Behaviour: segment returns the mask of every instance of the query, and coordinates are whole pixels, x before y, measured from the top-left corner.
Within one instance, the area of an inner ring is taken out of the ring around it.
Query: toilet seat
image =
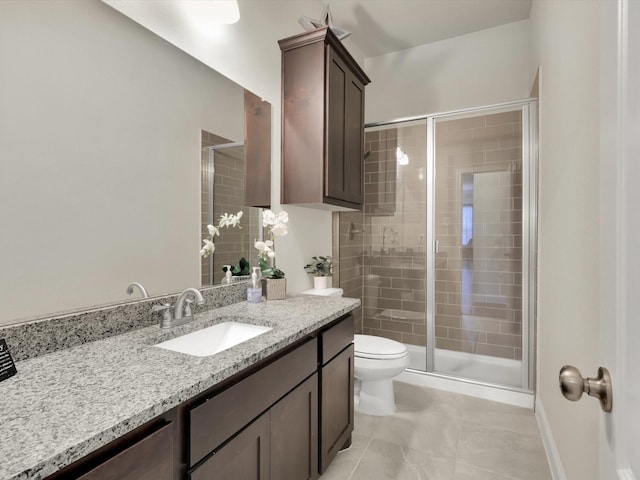
[[[406,357],[408,353],[405,345],[399,342],[385,338],[376,336],[356,334],[354,342],[355,357],[382,360],[388,360]]]

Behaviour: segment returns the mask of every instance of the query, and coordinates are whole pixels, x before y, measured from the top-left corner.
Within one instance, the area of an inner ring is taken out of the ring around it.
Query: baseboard
[[[567,480],[551,429],[545,410],[539,396],[537,396],[535,402],[535,414],[536,418],[542,438],[553,480]]]

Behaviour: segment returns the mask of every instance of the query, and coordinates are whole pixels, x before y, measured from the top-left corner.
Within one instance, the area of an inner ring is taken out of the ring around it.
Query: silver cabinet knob
[[[572,366],[563,366],[560,371],[559,378],[561,392],[567,400],[575,401],[579,400],[584,392],[599,399],[603,411],[607,412],[611,412],[612,408],[612,395],[611,376],[606,368],[599,367],[597,378],[588,378],[584,379],[578,369]]]

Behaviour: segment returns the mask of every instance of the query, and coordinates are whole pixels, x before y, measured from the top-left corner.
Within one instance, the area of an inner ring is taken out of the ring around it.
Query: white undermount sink
[[[224,322],[154,345],[154,346],[195,356],[203,357],[210,356],[232,347],[266,332],[272,330],[272,327],[253,325],[236,322]]]

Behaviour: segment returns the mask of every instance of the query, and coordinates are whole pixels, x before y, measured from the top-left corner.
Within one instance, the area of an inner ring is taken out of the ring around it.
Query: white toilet
[[[408,367],[410,362],[408,350],[404,344],[390,339],[376,336],[356,334],[354,345],[355,349],[354,370],[356,379],[355,398],[355,410],[362,413],[381,416],[393,414],[396,410],[392,379]]]
[[[393,386],[393,379],[408,367],[410,362],[409,353],[405,345],[399,342],[382,337],[367,335],[356,334],[354,342],[355,357],[354,361],[355,387],[354,409],[359,412],[368,414],[381,416],[393,414],[396,410]],[[303,294],[341,297],[344,291],[339,288],[331,288],[319,290],[314,289],[303,291]],[[374,282],[370,286],[377,289],[376,278],[370,278]]]

